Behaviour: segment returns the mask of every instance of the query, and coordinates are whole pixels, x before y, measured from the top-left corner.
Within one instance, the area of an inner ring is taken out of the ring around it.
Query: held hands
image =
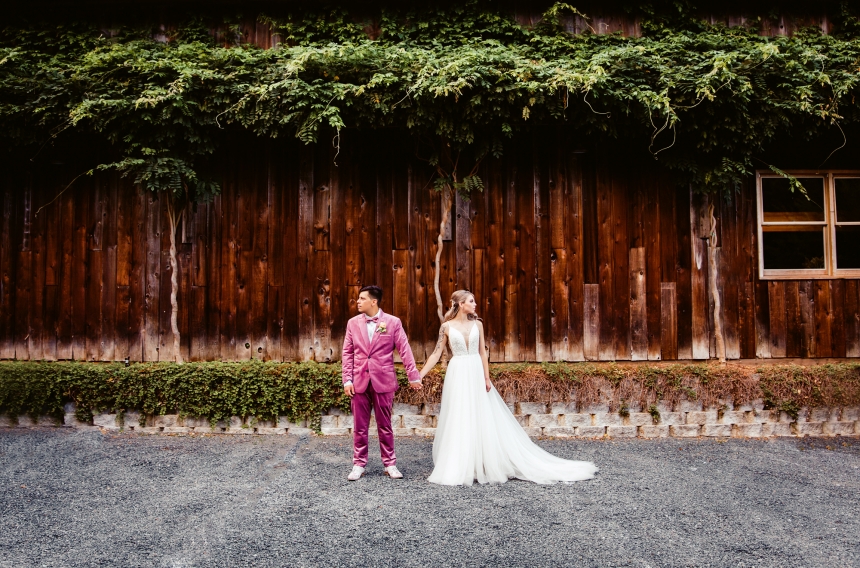
[[[411,382],[409,383],[409,387],[414,390],[421,390],[423,387],[422,382],[418,381],[416,382]]]

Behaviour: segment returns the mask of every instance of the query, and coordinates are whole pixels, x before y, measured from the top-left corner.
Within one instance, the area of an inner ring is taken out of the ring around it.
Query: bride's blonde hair
[[[471,295],[474,299],[474,294],[473,294],[467,290],[456,290],[451,297],[451,305],[449,310],[445,313],[442,324],[453,319],[458,315],[460,307],[460,303],[467,300]],[[468,319],[473,320],[479,320],[476,314],[468,314]]]

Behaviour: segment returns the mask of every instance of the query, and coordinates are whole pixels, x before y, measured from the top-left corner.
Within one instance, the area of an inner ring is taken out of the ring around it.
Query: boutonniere
[[[379,322],[376,329],[376,333],[382,334],[386,333],[387,329],[386,323],[384,322]]]

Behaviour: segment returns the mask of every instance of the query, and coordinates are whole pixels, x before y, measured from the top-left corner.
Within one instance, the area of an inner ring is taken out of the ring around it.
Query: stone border
[[[696,402],[683,401],[674,408],[657,404],[660,416],[656,424],[652,415],[637,408],[629,408],[627,417],[608,410],[610,405],[604,404],[578,409],[571,404],[524,402],[509,405],[517,420],[531,437],[576,438],[667,438],[716,437],[755,438],[781,436],[860,436],[860,407],[801,409],[797,421],[784,412],[763,409],[762,402],[734,407],[729,402],[718,409],[704,409]],[[0,414],[0,427],[64,427],[156,434],[305,435],[313,432],[305,422],[293,423],[281,416],[277,422],[235,417],[212,425],[208,419],[181,417],[177,415],[146,416],[141,427],[140,413],[128,411],[121,422],[115,413],[95,415],[91,424],[76,420],[74,404],[66,404],[63,424],[47,416],[34,421],[29,416],[19,416],[16,422]],[[393,421],[396,436],[434,436],[440,403],[420,405],[394,404]],[[322,416],[322,435],[351,435],[353,426],[353,417],[334,409]],[[371,435],[376,436],[375,421],[371,417]]]

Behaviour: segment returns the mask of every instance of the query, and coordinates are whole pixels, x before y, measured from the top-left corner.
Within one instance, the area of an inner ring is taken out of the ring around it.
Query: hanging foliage
[[[373,39],[342,9],[290,18],[260,17],[283,39],[279,48],[266,50],[244,44],[237,31],[235,45],[218,45],[201,21],[193,20],[164,37],[146,29],[122,28],[107,35],[92,25],[8,25],[0,35],[0,135],[10,149],[31,145],[33,151],[56,140],[93,135],[111,144],[117,155],[100,167],[121,170],[143,186],[198,200],[218,192],[205,164],[220,142],[239,129],[268,137],[295,136],[309,143],[345,128],[402,127],[419,137],[442,137],[454,152],[469,148],[475,155],[500,152],[505,138],[536,125],[560,124],[589,136],[636,140],[700,191],[730,191],[754,168],[754,157],[781,135],[812,138],[858,121],[856,100],[860,51],[857,19],[843,11],[837,33],[825,35],[818,29],[804,29],[790,37],[760,37],[755,28],[715,26],[696,19],[690,9],[644,10],[643,37],[566,33],[562,22],[580,13],[568,4],[555,4],[537,25],[525,28],[491,4],[475,1],[458,6],[414,11],[384,11],[378,17],[378,35]]]

